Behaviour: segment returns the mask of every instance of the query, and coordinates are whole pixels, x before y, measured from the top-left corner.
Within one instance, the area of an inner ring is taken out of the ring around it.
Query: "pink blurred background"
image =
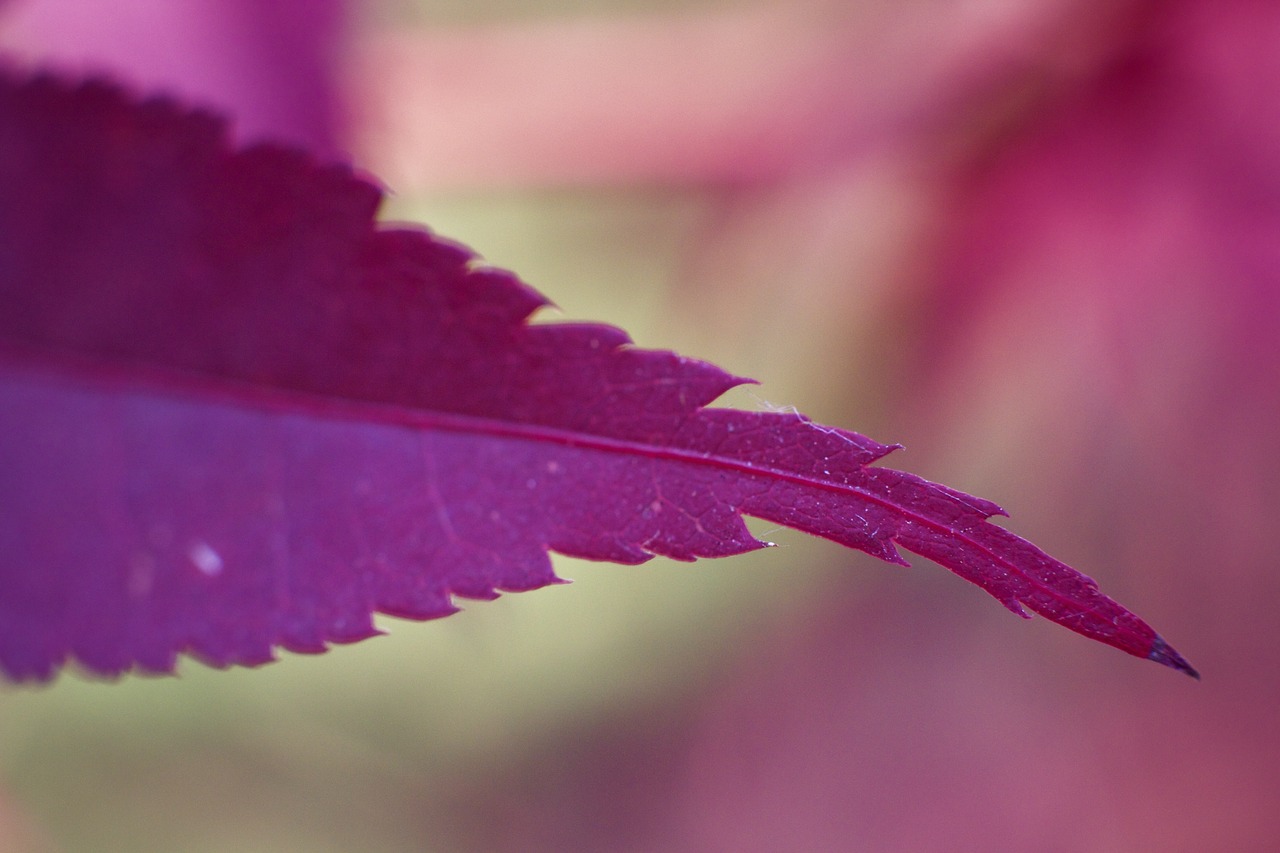
[[[0,10],[0,50],[28,61],[107,71],[237,112],[241,138],[281,137],[360,164],[396,193],[388,216],[422,219],[524,275],[572,315],[624,324],[644,346],[675,347],[766,382],[745,404],[779,403],[911,448],[892,463],[997,501],[1013,512],[1009,526],[1087,573],[1171,640],[1205,675],[1200,685],[1038,621],[1024,625],[978,591],[921,560],[905,571],[779,533],[785,548],[724,563],[627,569],[561,563],[578,584],[484,604],[432,625],[397,625],[395,637],[248,672],[213,673],[189,663],[182,678],[101,685],[67,675],[52,688],[0,690],[0,840],[10,849],[311,849],[570,850],[1280,850],[1280,644],[1274,639],[1280,445],[1280,7],[1260,0],[1129,2],[959,0],[628,3],[297,2],[12,0]]]

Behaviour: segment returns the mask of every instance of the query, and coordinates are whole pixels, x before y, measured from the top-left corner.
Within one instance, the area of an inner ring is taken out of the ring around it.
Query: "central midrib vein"
[[[414,429],[428,429],[537,442],[725,469],[752,476],[761,476],[844,495],[855,493],[860,500],[880,506],[908,520],[961,541],[1051,595],[1077,607],[1082,605],[1032,576],[988,546],[947,525],[853,485],[818,478],[721,455],[662,444],[641,442],[535,423],[479,416],[377,401],[340,398],[277,386],[264,386],[245,381],[144,364],[108,362],[70,352],[33,351],[0,343],[0,370],[6,361],[29,373],[57,377],[77,385],[199,399],[213,404],[238,405],[274,412]]]

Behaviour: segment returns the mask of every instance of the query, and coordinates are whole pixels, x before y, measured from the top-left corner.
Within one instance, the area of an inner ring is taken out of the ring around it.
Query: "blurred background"
[[[1280,646],[1276,634],[1280,440],[1280,5],[1260,0],[548,0],[535,4],[503,0],[11,0],[0,4],[0,50],[15,62],[107,73],[236,114],[239,140],[284,139],[360,165],[390,189],[386,219],[425,222],[548,293],[564,318],[616,322],[645,347],[677,349],[764,382],[729,401],[746,407],[793,405],[816,419],[908,445],[889,463],[997,501],[1013,513],[1008,526],[1088,574],[1162,633],[1204,673],[1199,684],[1048,624],[1016,620],[981,591],[920,558],[906,571],[789,531],[755,527],[783,547],[724,561],[620,567],[557,559],[572,584],[480,603],[437,623],[382,622],[392,636],[251,670],[217,672],[187,660],[179,678],[130,677],[109,685],[69,672],[47,688],[0,686],[0,850],[812,851],[819,850],[1262,851],[1280,849]]]

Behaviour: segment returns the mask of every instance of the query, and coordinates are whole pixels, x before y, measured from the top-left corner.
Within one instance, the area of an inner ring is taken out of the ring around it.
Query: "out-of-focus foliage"
[[[67,849],[651,849],[956,849],[1268,849],[1280,838],[1274,712],[1280,653],[1269,609],[1278,587],[1269,528],[1280,509],[1275,371],[1275,176],[1276,11],[1262,1],[938,3],[701,3],[612,18],[607,10],[429,26],[432,16],[353,14],[335,68],[349,127],[341,142],[399,193],[398,215],[429,221],[556,295],[570,317],[617,319],[640,340],[720,361],[765,381],[759,397],[905,441],[913,470],[995,498],[1017,514],[1019,529],[1099,578],[1176,637],[1207,677],[1201,686],[1079,643],[1047,625],[1012,626],[979,595],[932,572],[888,573],[797,537],[731,564],[617,569],[562,563],[575,585],[478,606],[439,624],[399,626],[392,637],[255,672],[213,673],[192,665],[180,680],[101,685],[66,679],[50,691],[0,693],[0,758],[9,807]],[[17,37],[6,26],[46,0],[12,1],[0,14],[0,41]],[[965,317],[964,332],[941,337],[936,317]]]

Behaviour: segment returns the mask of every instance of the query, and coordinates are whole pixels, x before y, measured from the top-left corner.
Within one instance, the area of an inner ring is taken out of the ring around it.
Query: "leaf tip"
[[[1196,680],[1200,680],[1200,675],[1194,667],[1164,640],[1157,635],[1153,641],[1151,649],[1147,656],[1147,659],[1183,672]]]

